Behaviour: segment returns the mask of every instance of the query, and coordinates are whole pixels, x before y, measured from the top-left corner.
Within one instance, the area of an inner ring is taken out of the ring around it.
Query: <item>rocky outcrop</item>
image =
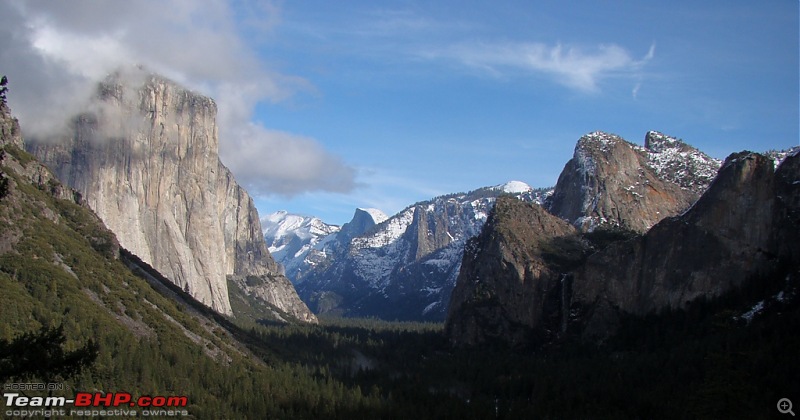
[[[367,232],[375,226],[387,220],[388,218],[382,211],[375,209],[371,209],[357,208],[350,222],[344,224],[337,235],[338,241],[346,242]]]
[[[4,102],[0,101],[0,156],[0,201],[4,202],[7,210],[0,215],[0,224],[9,227],[0,238],[0,255],[9,252],[16,252],[15,248],[25,234],[24,229],[30,229],[24,215],[32,213],[59,225],[65,216],[69,218],[74,215],[56,211],[48,204],[34,197],[23,185],[28,184],[56,199],[78,204],[77,213],[82,213],[85,225],[81,226],[80,233],[96,251],[111,259],[118,259],[120,247],[116,237],[104,226],[99,218],[87,208],[86,203],[78,192],[62,184],[48,167],[20,148],[24,144],[18,120],[12,115],[10,109]],[[53,262],[62,267],[66,267],[57,255]]]
[[[586,247],[582,242],[577,231],[571,224],[549,213],[541,206],[502,196],[497,202],[481,234],[468,242],[462,261],[461,271],[451,297],[445,331],[459,345],[476,345],[499,340],[514,345],[530,342],[532,330],[540,333],[539,339],[546,339],[558,331],[562,308],[561,299],[567,288],[564,265],[581,259]]]
[[[577,271],[573,287],[573,309],[585,335],[601,338],[611,330],[620,312],[641,315],[665,308],[681,308],[698,297],[713,298],[742,285],[747,281],[766,277],[786,267],[800,267],[800,256],[793,245],[800,242],[800,156],[789,157],[775,170],[771,159],[757,153],[743,152],[729,156],[709,189],[693,207],[680,216],[664,220],[640,238],[618,244],[591,256],[583,267]]]
[[[322,290],[331,283],[335,284],[341,273],[341,268],[347,258],[350,242],[355,238],[369,231],[388,218],[381,210],[357,208],[350,222],[344,224],[341,228],[318,240],[316,244],[293,258],[287,258],[284,263],[288,267],[293,267],[289,274],[294,283],[300,285],[311,278],[313,287],[301,286],[300,292],[306,302],[310,301],[308,293],[315,293]],[[320,276],[319,273],[327,273]]]
[[[18,120],[12,114],[10,109],[5,102],[0,101],[0,162],[7,166],[15,173],[23,177],[39,188],[47,191],[56,198],[70,201],[83,205],[81,196],[75,191],[63,185],[56,177],[51,170],[24,152],[24,142],[21,129]],[[0,174],[0,193],[5,194],[8,190],[11,180]]]
[[[136,71],[114,75],[100,85],[99,92],[89,111],[73,119],[73,132],[56,142],[29,143],[28,149],[54,170],[62,180],[82,193],[88,204],[116,234],[121,244],[197,299],[221,313],[232,314],[227,285],[229,275],[248,295],[261,296],[265,304],[273,305],[299,319],[313,321],[314,317],[300,300],[266,249],[257,212],[249,195],[237,184],[229,170],[219,160],[215,102],[211,99],[187,90],[163,78]],[[247,276],[263,278],[256,286],[247,286]]]
[[[17,118],[13,117],[7,104],[5,101],[0,101],[0,146],[5,146],[6,144],[10,144],[22,149],[24,148],[24,144],[20,127]]]
[[[756,153],[742,152],[730,156],[701,198],[682,214],[664,219],[643,235],[614,237],[616,231],[602,226],[592,232],[575,233],[549,219],[553,217],[537,207],[525,207],[520,203],[499,201],[481,235],[467,247],[446,323],[447,334],[455,344],[474,345],[495,339],[512,344],[530,344],[573,333],[591,340],[603,340],[614,333],[621,316],[628,314],[641,316],[667,308],[680,309],[699,298],[714,298],[750,283],[783,276],[800,268],[800,252],[794,244],[800,243],[800,151],[789,154],[776,170],[772,159]]]
[[[718,162],[679,140],[653,131],[647,133],[644,148],[630,143],[615,135],[601,132],[594,132],[581,137],[576,146],[573,158],[567,163],[559,178],[553,194],[546,205],[552,213],[571,222],[584,231],[590,231],[601,225],[617,226],[642,233],[664,218],[678,214],[690,206],[707,187],[719,166]]]
[[[645,135],[644,146],[644,151],[647,157],[647,165],[654,170],[659,177],[667,181],[678,185],[684,190],[688,190],[700,196],[708,187],[716,175],[721,165],[720,161],[709,156],[679,139],[664,134],[656,131],[650,131]]]

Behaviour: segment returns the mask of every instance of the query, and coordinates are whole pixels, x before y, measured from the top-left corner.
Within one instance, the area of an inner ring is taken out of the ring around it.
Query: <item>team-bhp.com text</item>
[[[74,398],[69,399],[65,397],[30,397],[15,393],[3,393],[5,404],[8,409],[5,414],[9,416],[29,417],[36,416],[50,417],[55,416],[132,416],[188,416],[188,411],[179,409],[188,406],[188,396],[142,396],[135,399],[130,393],[95,393],[77,392]],[[54,408],[67,406],[68,404],[73,405],[76,409],[67,410]],[[139,412],[133,408],[147,408]]]

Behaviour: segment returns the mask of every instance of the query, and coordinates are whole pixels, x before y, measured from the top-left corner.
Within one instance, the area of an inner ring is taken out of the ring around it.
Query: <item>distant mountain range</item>
[[[350,316],[365,316],[403,320],[443,320],[459,268],[465,242],[479,233],[496,198],[506,193],[529,202],[543,203],[550,189],[533,189],[523,182],[513,181],[502,185],[482,188],[466,193],[449,194],[414,204],[390,218],[376,209],[357,209],[352,220],[340,229],[323,223],[316,218],[291,215],[284,212],[274,213],[262,219],[266,241],[276,260],[285,266],[287,276],[294,282],[299,294],[317,313]]]
[[[656,131],[646,132],[643,146],[629,142],[612,133],[591,132],[577,141],[574,157],[565,166],[555,187],[536,189],[517,181],[464,193],[450,194],[414,204],[389,218],[377,210],[357,209],[351,222],[339,229],[316,218],[277,212],[262,219],[266,242],[278,262],[284,265],[301,298],[318,314],[377,317],[392,320],[444,320],[449,309],[451,294],[461,270],[465,247],[470,239],[480,234],[497,198],[502,195],[513,195],[518,201],[536,204],[548,216],[565,221],[577,233],[603,235],[608,231],[612,237],[627,238],[643,234],[664,219],[682,214],[708,189],[722,163],[679,139]],[[772,152],[777,163],[790,152]]]
[[[310,251],[318,244],[326,238],[340,231],[340,226],[327,224],[319,218],[292,214],[282,210],[262,217],[261,222],[264,236],[271,254],[275,260],[283,265],[286,273],[291,279],[302,267],[302,263]]]

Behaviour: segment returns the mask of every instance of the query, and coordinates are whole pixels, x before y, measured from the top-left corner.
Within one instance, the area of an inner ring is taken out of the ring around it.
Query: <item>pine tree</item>
[[[25,333],[10,341],[6,340],[0,340],[0,382],[4,382],[10,379],[25,380],[37,379],[50,383],[75,377],[84,369],[92,364],[98,356],[99,347],[92,339],[84,346],[73,351],[65,351],[63,347],[66,339],[62,325],[54,328],[43,327],[40,331]]]

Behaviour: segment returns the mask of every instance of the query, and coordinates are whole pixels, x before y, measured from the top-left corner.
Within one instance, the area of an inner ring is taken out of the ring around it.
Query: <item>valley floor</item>
[[[800,399],[800,364],[796,356],[800,350],[800,306],[796,295],[754,304],[746,299],[753,291],[741,291],[715,302],[697,302],[688,309],[624,321],[620,333],[602,345],[586,345],[570,339],[536,348],[509,349],[502,346],[479,349],[455,349],[446,341],[440,324],[393,323],[361,319],[325,319],[320,326],[261,325],[251,330],[275,358],[270,363],[299,365],[318,381],[342,383],[345,387],[359,390],[370,403],[354,409],[361,418],[465,418],[761,418],[776,415],[776,403],[780,398]],[[741,310],[754,306],[758,313]]]

